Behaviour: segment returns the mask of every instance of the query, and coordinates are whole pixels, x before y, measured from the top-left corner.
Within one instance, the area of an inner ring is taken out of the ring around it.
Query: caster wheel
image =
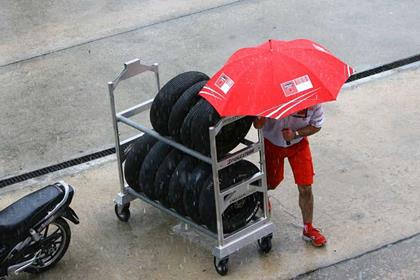
[[[115,204],[115,213],[117,217],[120,221],[127,222],[129,222],[128,221],[130,217],[130,211],[129,209],[130,205],[128,202],[128,204],[121,206]]]
[[[268,235],[264,237],[259,240],[258,239],[258,244],[260,249],[263,253],[267,253],[271,251],[272,247],[272,239],[273,235],[271,234]]]
[[[221,260],[218,260],[215,256],[214,259],[214,265],[216,270],[219,274],[223,276],[227,274],[228,270],[228,265],[229,257],[226,257]]]

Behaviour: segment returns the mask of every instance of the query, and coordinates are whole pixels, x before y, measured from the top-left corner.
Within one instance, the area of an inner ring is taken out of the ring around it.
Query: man
[[[326,244],[326,239],[319,230],[312,226],[313,214],[313,199],[312,188],[314,172],[311,153],[307,137],[319,132],[324,120],[323,110],[321,105],[316,105],[279,120],[267,118],[257,118],[254,122],[255,128],[263,128],[263,132],[265,144],[265,153],[267,172],[267,183],[269,189],[275,189],[283,179],[284,173],[284,159],[288,158],[299,193],[299,204],[302,214],[304,227],[303,232],[303,239],[311,242],[315,247],[320,247]]]

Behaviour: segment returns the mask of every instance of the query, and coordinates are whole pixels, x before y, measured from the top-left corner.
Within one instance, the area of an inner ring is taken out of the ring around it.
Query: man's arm
[[[310,136],[320,131],[321,129],[321,127],[317,127],[310,125],[307,126],[297,130],[295,133],[296,137],[303,137]]]
[[[307,126],[302,128],[295,131],[291,130],[290,128],[286,129],[283,130],[283,136],[286,141],[290,141],[297,138],[302,137],[310,136],[320,131],[322,129],[311,125],[310,125]]]
[[[302,137],[310,136],[320,131],[322,125],[324,121],[324,115],[322,106],[319,104],[314,106],[313,107],[314,111],[312,115],[308,125],[307,126],[297,130],[298,131],[292,131],[291,129],[287,129],[283,131],[283,136],[286,141],[290,141],[297,138]]]

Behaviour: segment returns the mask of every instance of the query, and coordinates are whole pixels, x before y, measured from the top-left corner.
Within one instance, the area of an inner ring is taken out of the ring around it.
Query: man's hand
[[[289,142],[295,138],[295,133],[292,129],[288,128],[282,130],[283,136],[284,139]]]
[[[255,128],[259,129],[263,127],[265,123],[265,118],[263,117],[256,117],[254,120],[253,124]]]

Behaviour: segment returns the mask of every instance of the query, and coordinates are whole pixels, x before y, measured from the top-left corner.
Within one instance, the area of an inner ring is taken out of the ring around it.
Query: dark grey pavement
[[[415,280],[420,279],[420,234],[396,244],[391,244],[379,250],[369,253],[364,254],[359,257],[353,258],[331,266],[326,268],[316,270],[297,277],[294,279],[305,280],[338,279],[358,280],[369,279],[396,279]]]
[[[269,38],[283,39],[308,38],[318,41],[359,71],[419,53],[420,47],[420,24],[418,13],[419,1],[298,1],[254,0],[232,1],[112,1],[108,0],[75,2],[70,5],[62,1],[49,2],[43,5],[35,5],[28,1],[9,1],[2,2],[0,32],[2,39],[0,46],[0,82],[1,86],[0,105],[0,144],[0,179],[60,162],[109,147],[113,142],[106,85],[121,69],[122,63],[138,56],[148,62],[160,62],[162,82],[181,72],[196,69],[212,75],[236,48],[257,44]],[[147,78],[137,83],[133,82],[122,87],[121,108],[155,95],[152,79]]]
[[[40,4],[32,1],[15,1],[7,0],[2,2],[2,7],[0,14],[3,23],[0,27],[0,31],[3,37],[0,47],[1,58],[0,65],[12,64],[17,61],[21,61],[44,54],[102,39],[132,30],[139,29],[158,23],[188,15],[212,8],[230,4],[238,1],[220,0],[207,1],[203,0],[186,1],[182,0],[148,0],[138,1],[96,0],[74,1],[70,2],[61,0],[44,2]]]

